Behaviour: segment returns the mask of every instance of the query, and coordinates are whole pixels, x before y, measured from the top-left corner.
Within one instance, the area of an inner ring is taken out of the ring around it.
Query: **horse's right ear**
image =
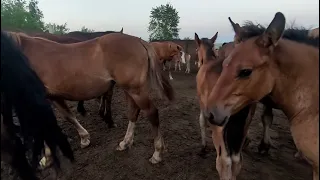
[[[268,27],[262,35],[256,40],[256,44],[261,47],[264,48],[275,47],[282,36],[284,32],[286,20],[284,16],[281,12],[277,12],[271,23],[270,23]]]
[[[195,40],[197,47],[200,47],[201,41],[198,36],[196,32],[195,35]]]
[[[121,28],[120,33],[123,33],[123,26],[122,29]]]
[[[241,34],[243,30],[242,29],[238,23],[234,23],[229,16],[228,18],[233,28],[235,33],[234,42],[237,44],[241,42],[242,41]]]

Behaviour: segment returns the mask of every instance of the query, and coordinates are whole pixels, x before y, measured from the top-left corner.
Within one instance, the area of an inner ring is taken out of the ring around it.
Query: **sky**
[[[178,12],[180,17],[179,29],[180,27],[179,37],[182,39],[186,37],[193,39],[195,31],[201,37],[211,37],[217,32],[219,32],[217,42],[219,43],[232,41],[234,34],[228,18],[229,16],[235,22],[241,24],[245,21],[248,20],[268,26],[277,11],[284,13],[288,24],[295,22],[296,25],[311,28],[319,27],[319,0],[218,0],[124,0],[39,0],[39,7],[42,11],[44,15],[44,21],[47,23],[53,23],[62,24],[66,22],[70,31],[80,30],[82,26],[99,31],[108,31],[106,30],[118,31],[123,27],[124,33],[140,37],[145,40],[148,40],[149,34],[147,30],[151,8],[170,2]]]

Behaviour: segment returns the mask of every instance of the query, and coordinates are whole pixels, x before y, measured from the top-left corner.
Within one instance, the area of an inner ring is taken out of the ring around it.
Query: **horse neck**
[[[319,49],[306,45],[287,40],[281,40],[274,52],[273,63],[270,64],[272,68],[271,72],[275,79],[275,85],[271,94],[273,101],[277,103],[286,115],[290,122],[300,119],[303,120],[307,117],[298,118],[304,115],[318,115],[319,107],[319,79],[318,75],[319,71]]]

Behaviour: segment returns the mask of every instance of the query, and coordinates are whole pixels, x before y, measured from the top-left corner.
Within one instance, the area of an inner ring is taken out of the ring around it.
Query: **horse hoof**
[[[153,163],[151,164],[156,164],[162,161],[161,159],[157,159],[153,157],[152,156],[149,160],[149,162]]]
[[[39,169],[42,170],[43,170],[51,166],[53,163],[50,159],[48,161],[46,157],[44,157],[40,160],[39,165]]]
[[[118,151],[123,151],[131,147],[133,143],[132,141],[132,143],[128,143],[128,144],[123,141],[121,141],[116,149]]]
[[[201,158],[206,158],[206,156],[208,152],[206,145],[204,148],[203,146],[198,154]]]
[[[81,147],[82,149],[88,147],[90,144],[90,140],[88,139],[81,141]]]

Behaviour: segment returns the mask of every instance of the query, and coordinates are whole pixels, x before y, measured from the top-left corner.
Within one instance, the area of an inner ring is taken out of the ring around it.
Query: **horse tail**
[[[161,96],[165,95],[168,100],[170,101],[174,100],[174,91],[172,86],[169,82],[169,81],[163,74],[161,70],[159,62],[161,62],[156,59],[158,58],[154,49],[151,45],[146,42],[142,40],[140,40],[141,43],[146,50],[148,55],[148,80],[151,87],[158,91],[159,95]]]

